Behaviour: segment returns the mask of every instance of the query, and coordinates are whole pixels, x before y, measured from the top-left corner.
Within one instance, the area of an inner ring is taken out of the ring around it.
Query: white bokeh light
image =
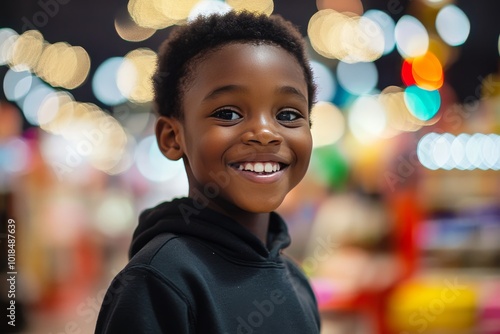
[[[5,75],[3,83],[3,87],[5,96],[8,100],[13,101],[18,101],[24,97],[28,93],[31,88],[33,80],[33,77],[29,71],[14,71],[10,68]]]
[[[317,101],[330,101],[334,98],[336,91],[336,85],[334,76],[330,69],[324,65],[318,62],[314,61],[310,61],[310,65],[312,70],[315,82],[317,86]]]
[[[384,46],[383,55],[390,53],[394,49],[395,45],[395,38],[394,34],[395,28],[395,23],[393,19],[386,13],[380,10],[371,9],[365,12],[363,16],[368,18],[375,22],[379,25],[382,30],[384,38]]]
[[[337,67],[337,77],[340,85],[347,91],[352,94],[357,95],[368,94],[374,90],[378,82],[378,70],[373,62],[362,62],[350,64],[342,62],[340,62]]]
[[[112,106],[125,102],[126,98],[120,91],[117,84],[117,79],[118,71],[124,60],[124,57],[113,57],[109,58],[99,65],[92,79],[92,89],[94,94],[99,101],[105,104]]]
[[[419,20],[412,16],[408,15],[405,15],[398,20],[395,29],[395,38],[398,51],[403,58],[411,58],[421,56],[425,54],[429,47],[429,35],[424,25]]]
[[[172,161],[166,158],[159,150],[155,136],[147,136],[138,143],[136,151],[135,160],[136,165],[140,173],[147,179],[154,182],[164,182],[176,178],[184,170],[184,166],[182,160]]]
[[[190,22],[194,20],[199,16],[208,16],[214,14],[224,14],[232,10],[231,6],[224,2],[216,0],[202,0],[197,3],[193,8],[189,14],[187,21]]]
[[[442,8],[439,12],[436,18],[436,28],[439,35],[449,46],[458,46],[463,44],[468,38],[470,31],[470,22],[465,13],[461,9],[454,5],[449,5]]]
[[[348,118],[349,127],[353,135],[362,143],[367,143],[381,136],[385,129],[387,124],[386,114],[382,106],[376,97],[366,95],[368,96],[361,96],[354,102],[349,111]]]

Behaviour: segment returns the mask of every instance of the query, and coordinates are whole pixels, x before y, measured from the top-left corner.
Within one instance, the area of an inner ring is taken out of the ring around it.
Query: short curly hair
[[[187,25],[176,27],[162,44],[160,48],[156,73],[153,77],[154,93],[154,110],[160,116],[179,118],[183,116],[182,106],[183,92],[193,75],[191,71],[195,64],[212,52],[227,44],[236,43],[252,43],[276,45],[284,49],[294,56],[303,70],[308,92],[308,108],[310,112],[315,101],[316,86],[313,81],[313,74],[307,56],[303,37],[295,26],[278,15],[269,16],[247,12],[237,12],[232,11],[224,15],[217,14],[199,17]]]

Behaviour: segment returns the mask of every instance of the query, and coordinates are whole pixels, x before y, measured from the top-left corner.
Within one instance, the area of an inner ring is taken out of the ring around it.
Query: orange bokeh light
[[[413,59],[412,64],[412,74],[413,78],[418,86],[423,89],[430,90],[436,90],[442,87],[444,81],[444,77],[443,68],[438,58],[431,52],[428,52],[422,56],[417,57]]]

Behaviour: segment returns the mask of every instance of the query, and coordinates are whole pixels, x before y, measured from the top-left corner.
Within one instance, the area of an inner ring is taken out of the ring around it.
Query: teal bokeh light
[[[427,121],[431,119],[435,116],[439,109],[441,105],[441,99],[440,94],[438,90],[429,91],[418,87],[419,86],[412,85],[405,89],[404,97],[405,103],[409,111],[417,118],[423,121]]]

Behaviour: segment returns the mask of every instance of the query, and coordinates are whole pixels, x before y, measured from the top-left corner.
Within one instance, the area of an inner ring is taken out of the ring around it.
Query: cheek
[[[200,168],[205,170],[211,166],[217,164],[221,161],[224,150],[224,144],[228,142],[228,139],[223,136],[219,131],[204,129],[199,129],[198,133],[191,131],[186,131],[186,154],[193,168],[201,169]]]
[[[299,136],[294,137],[293,146],[298,160],[298,164],[308,166],[310,159],[312,151],[312,137],[310,131],[306,131]]]

